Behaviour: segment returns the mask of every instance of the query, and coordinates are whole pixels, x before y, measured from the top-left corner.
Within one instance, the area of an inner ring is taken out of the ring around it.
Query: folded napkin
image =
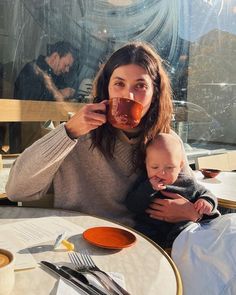
[[[59,282],[57,290],[56,295],[78,295],[78,294],[82,295],[86,294],[81,290],[80,290],[77,288],[71,285],[62,279],[60,279]]]
[[[85,293],[81,290],[80,290],[61,278],[60,277],[57,290],[56,295],[84,295],[87,293]],[[112,273],[114,272],[108,274],[120,285],[124,288],[125,288],[125,284],[124,277],[122,274],[118,273]],[[91,283],[98,288],[101,288],[102,291],[106,293],[106,292],[96,280],[95,278],[90,275],[86,275],[86,276],[90,283]]]

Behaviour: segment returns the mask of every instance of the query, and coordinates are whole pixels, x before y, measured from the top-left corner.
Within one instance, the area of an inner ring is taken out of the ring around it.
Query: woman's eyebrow
[[[146,79],[144,78],[140,78],[135,81],[146,81]]]
[[[118,76],[116,76],[111,79],[116,79],[124,81],[125,79],[122,78]]]
[[[125,81],[125,79],[121,77],[117,76],[116,76],[111,79],[115,79]],[[142,82],[147,80],[143,79],[145,78],[139,78],[134,81],[142,81]]]

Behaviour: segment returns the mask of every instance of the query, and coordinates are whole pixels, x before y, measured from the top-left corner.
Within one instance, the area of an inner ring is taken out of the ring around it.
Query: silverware
[[[121,293],[121,294],[126,295],[132,295],[128,292],[121,286],[111,277],[104,271],[99,268],[94,262],[88,252],[83,252],[81,253],[80,254],[82,259],[85,265],[92,271],[97,271],[105,275],[110,281]]]
[[[89,280],[81,273],[80,273],[77,271],[66,266],[60,266],[61,269],[80,281],[85,284],[88,288],[89,289],[91,289],[97,293],[97,294],[102,295],[106,295],[108,294],[103,292],[103,291],[99,289],[89,282]]]
[[[100,294],[92,290],[87,286],[83,283],[78,281],[78,280],[73,278],[72,275],[71,275],[63,270],[58,266],[46,261],[41,261],[41,265],[42,265],[56,274],[63,278],[72,285],[82,291],[89,295],[96,295]]]
[[[77,252],[69,252],[68,254],[71,261],[75,267],[76,271],[90,274],[95,277],[100,284],[107,290],[110,295],[120,295],[112,286],[100,276],[96,273],[88,269],[88,267],[84,265],[76,253]]]

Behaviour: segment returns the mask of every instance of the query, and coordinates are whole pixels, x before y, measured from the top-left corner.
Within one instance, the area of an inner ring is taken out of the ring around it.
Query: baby
[[[146,144],[146,153],[145,157],[146,173],[135,185],[132,191],[127,195],[126,202],[128,209],[136,214],[136,229],[149,237],[163,247],[171,247],[174,240],[181,231],[188,225],[190,221],[171,223],[151,218],[145,211],[153,200],[153,198],[167,198],[160,193],[163,190],[179,194],[194,203],[194,207],[202,217],[202,219],[211,219],[220,215],[217,209],[217,200],[214,195],[196,182],[193,176],[186,175],[181,172],[183,165],[183,155],[182,146],[178,138],[171,134],[161,133]]]

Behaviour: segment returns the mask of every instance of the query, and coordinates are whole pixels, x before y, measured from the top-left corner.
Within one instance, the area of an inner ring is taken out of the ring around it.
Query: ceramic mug
[[[5,249],[0,249],[0,295],[6,295],[10,294],[14,287],[15,282],[15,278],[14,267],[15,258],[13,253]]]
[[[121,129],[128,129],[136,127],[139,124],[142,117],[143,105],[137,101],[126,98],[119,97],[115,97],[110,99],[109,100],[109,105],[107,118],[109,122],[113,127]]]

